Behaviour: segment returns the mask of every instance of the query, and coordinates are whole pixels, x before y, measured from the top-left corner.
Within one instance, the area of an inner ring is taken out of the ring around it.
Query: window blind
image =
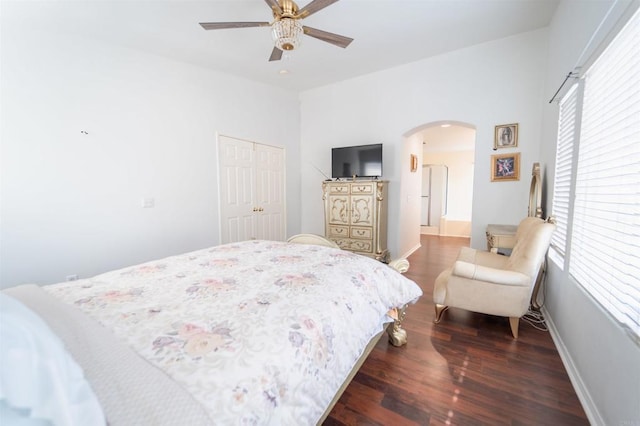
[[[556,222],[556,229],[552,237],[551,246],[557,257],[558,266],[564,269],[564,259],[566,248],[571,189],[574,142],[576,138],[577,118],[578,85],[576,82],[559,103],[559,114],[556,159],[555,163],[554,190],[552,205],[552,214]]]
[[[578,157],[576,165],[576,176],[569,273],[639,341],[640,335],[640,14],[636,13],[618,35],[586,73]]]

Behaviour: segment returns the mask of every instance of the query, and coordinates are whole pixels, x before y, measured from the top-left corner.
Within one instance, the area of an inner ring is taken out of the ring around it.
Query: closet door
[[[219,192],[220,216],[220,232],[221,244],[254,239],[284,240],[286,235],[285,224],[285,210],[284,149],[268,146],[224,136],[220,136],[218,141],[219,145],[219,170],[220,188]]]
[[[220,236],[222,244],[252,239],[256,233],[255,228],[256,224],[254,208],[254,189],[255,173],[253,149],[253,143],[232,138],[219,136],[219,177],[220,181],[219,196],[220,218]]]
[[[263,145],[255,144],[254,156],[255,160],[255,202],[258,209],[256,216],[256,238],[260,239],[281,241],[285,239],[285,204],[284,149]]]

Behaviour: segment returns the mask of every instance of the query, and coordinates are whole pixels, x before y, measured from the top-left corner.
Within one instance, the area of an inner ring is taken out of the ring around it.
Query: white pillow
[[[3,425],[105,425],[104,415],[99,403],[89,384],[84,378],[82,370],[68,352],[61,341],[40,317],[17,300],[0,292],[0,416],[3,420]]]

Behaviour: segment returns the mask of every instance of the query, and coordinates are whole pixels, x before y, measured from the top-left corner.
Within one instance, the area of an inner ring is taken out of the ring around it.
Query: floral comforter
[[[382,263],[349,252],[318,246],[265,241],[249,241],[214,247],[99,275],[93,278],[43,287],[48,293],[79,308],[105,326],[140,355],[178,382],[204,406],[215,424],[260,424],[287,425],[316,424],[372,337],[381,330],[388,310],[416,300],[423,293],[417,285]]]

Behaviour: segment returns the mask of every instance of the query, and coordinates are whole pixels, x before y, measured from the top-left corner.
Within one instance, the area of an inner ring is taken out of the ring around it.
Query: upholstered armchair
[[[545,257],[555,225],[534,217],[528,217],[520,222],[516,234],[514,246],[510,257],[490,252],[463,247],[460,252],[456,261],[452,267],[442,272],[436,279],[434,287],[434,298],[436,313],[435,323],[439,323],[445,310],[450,306],[484,314],[509,317],[511,330],[514,338],[518,337],[519,320],[529,309],[531,296],[539,272]]]

